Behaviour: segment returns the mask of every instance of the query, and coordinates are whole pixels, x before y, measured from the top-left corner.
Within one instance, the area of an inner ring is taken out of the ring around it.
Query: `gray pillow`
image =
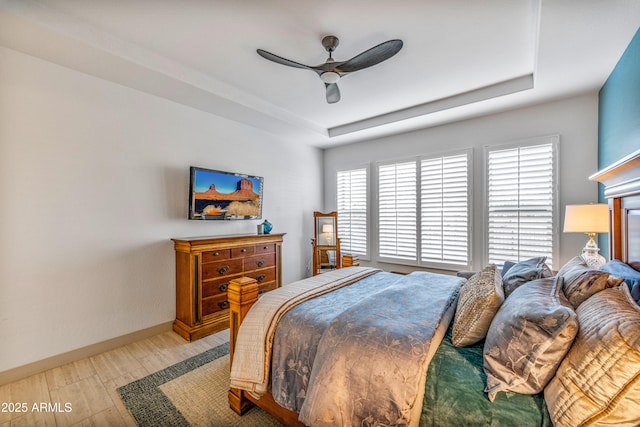
[[[563,290],[569,301],[575,309],[586,300],[593,295],[609,287],[613,287],[622,282],[622,277],[617,280],[609,280],[610,276],[608,272],[598,270],[590,267],[584,259],[580,256],[576,256],[564,265],[558,272],[558,276],[562,276],[564,280]]]
[[[516,263],[512,261],[507,261],[509,260],[505,261],[504,262],[501,271],[501,276],[504,277],[507,273]]]
[[[530,281],[538,279],[552,276],[553,274],[551,270],[546,264],[546,256],[542,256],[519,262],[512,266],[503,276],[503,283],[505,298],[509,296],[517,288]]]
[[[501,391],[509,391],[524,394],[536,394],[542,391],[547,383],[551,380],[558,366],[568,351],[578,331],[578,323],[575,312],[562,292],[562,277],[557,276],[528,282],[517,289],[504,302],[492,321],[484,345],[484,370],[487,376],[486,392],[490,401],[494,400],[497,393]]]

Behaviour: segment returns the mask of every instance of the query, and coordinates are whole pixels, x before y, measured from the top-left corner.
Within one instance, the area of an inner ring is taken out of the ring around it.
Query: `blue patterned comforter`
[[[456,277],[422,272],[415,272],[407,276],[380,272],[320,297],[303,302],[289,311],[280,321],[274,337],[272,355],[271,387],[274,398],[280,405],[300,413],[300,420],[309,425],[417,425],[421,408],[427,366],[442,337],[437,335],[438,330],[444,332],[451,318],[458,291],[464,280]]]

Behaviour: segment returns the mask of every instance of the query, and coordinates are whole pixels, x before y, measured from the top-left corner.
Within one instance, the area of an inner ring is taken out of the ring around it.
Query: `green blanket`
[[[486,376],[483,370],[483,349],[484,341],[472,346],[462,348],[456,347],[451,343],[451,326],[433,358],[428,370],[423,407],[420,422],[420,426],[510,426],[552,426],[544,399],[542,395],[525,395],[508,392],[500,392],[493,403],[489,401],[485,392]]]

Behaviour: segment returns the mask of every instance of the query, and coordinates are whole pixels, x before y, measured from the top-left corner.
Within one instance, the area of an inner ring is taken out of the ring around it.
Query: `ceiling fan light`
[[[336,83],[340,79],[340,75],[338,73],[331,71],[326,71],[328,72],[323,72],[320,76],[321,80],[325,83],[328,84],[332,84]]]

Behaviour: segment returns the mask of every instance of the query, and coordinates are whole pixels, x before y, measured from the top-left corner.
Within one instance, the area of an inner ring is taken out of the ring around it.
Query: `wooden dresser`
[[[284,234],[244,235],[235,235],[173,239],[176,253],[176,318],[173,324],[173,330],[189,341],[194,340],[229,327],[229,314],[227,296],[227,288],[230,280],[244,276],[257,279],[260,294],[281,286],[282,282],[281,247]]]

